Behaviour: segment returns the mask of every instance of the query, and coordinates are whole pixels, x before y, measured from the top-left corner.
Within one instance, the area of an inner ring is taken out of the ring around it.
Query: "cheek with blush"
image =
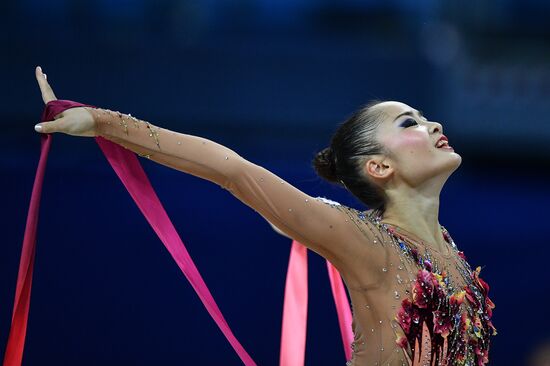
[[[396,138],[388,139],[388,147],[398,155],[417,155],[422,154],[428,151],[430,147],[429,143],[424,136],[418,134],[414,134],[404,134]]]

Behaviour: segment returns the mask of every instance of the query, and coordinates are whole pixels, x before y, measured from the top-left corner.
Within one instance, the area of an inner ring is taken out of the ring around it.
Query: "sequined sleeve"
[[[171,131],[125,114],[102,109],[88,108],[94,117],[99,135],[154,161],[173,168],[211,181],[226,189],[244,203],[252,208],[290,237],[295,239],[329,260],[340,270],[357,261],[359,251],[366,248],[364,235],[360,234],[343,206],[331,204],[312,197],[296,188],[281,178],[260,166],[246,160],[230,149],[207,139]]]

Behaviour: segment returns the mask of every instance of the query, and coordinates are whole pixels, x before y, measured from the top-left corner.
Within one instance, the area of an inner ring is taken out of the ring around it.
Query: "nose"
[[[443,134],[443,126],[438,122],[428,122],[431,124],[431,128],[430,129],[431,133],[434,133],[438,131],[442,134]]]

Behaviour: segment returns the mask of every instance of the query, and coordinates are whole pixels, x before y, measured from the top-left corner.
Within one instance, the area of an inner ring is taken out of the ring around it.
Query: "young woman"
[[[490,320],[494,306],[487,295],[489,287],[479,276],[479,267],[473,271],[445,228],[438,223],[439,196],[445,181],[461,165],[461,157],[449,145],[441,124],[427,120],[420,112],[403,103],[389,101],[371,103],[360,109],[338,128],[329,147],[318,153],[313,163],[319,175],[346,188],[371,209],[361,212],[329,200],[311,197],[265,169],[246,160],[233,151],[210,140],[165,129],[128,115],[99,108],[79,107],[65,110],[52,121],[37,124],[36,131],[43,133],[61,132],[75,136],[102,136],[140,155],[172,168],[206,179],[228,190],[241,201],[255,210],[286,235],[298,241],[327,259],[339,270],[350,293],[353,309],[354,353],[350,365],[482,365],[488,362],[489,336],[497,333]],[[41,69],[37,66],[36,75],[45,103],[57,100]]]

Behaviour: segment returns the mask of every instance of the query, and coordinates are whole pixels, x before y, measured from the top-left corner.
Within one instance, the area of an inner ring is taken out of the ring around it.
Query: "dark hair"
[[[346,188],[364,204],[373,209],[384,211],[387,200],[387,196],[382,188],[374,184],[363,172],[363,164],[370,155],[381,154],[390,155],[386,148],[376,140],[376,130],[382,121],[381,111],[376,111],[372,108],[383,101],[375,100],[363,106],[338,127],[331,140],[330,146],[317,153],[312,162],[314,168],[318,175],[330,182],[340,184]]]

